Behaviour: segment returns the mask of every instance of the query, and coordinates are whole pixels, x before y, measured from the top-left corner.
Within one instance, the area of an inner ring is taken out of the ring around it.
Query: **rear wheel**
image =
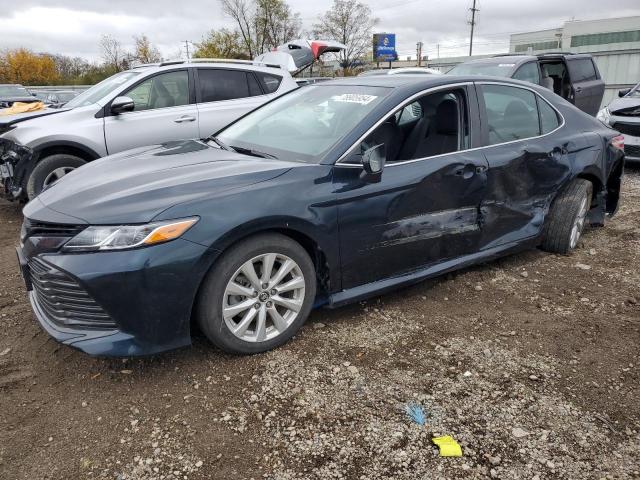
[[[272,349],[284,343],[296,333],[309,315],[315,296],[316,286],[314,265],[306,251],[296,242],[285,236],[277,234],[262,234],[239,243],[223,255],[206,277],[196,305],[196,318],[200,327],[211,342],[227,352],[245,354],[257,353]]]
[[[556,253],[567,254],[577,246],[586,222],[586,218],[591,204],[593,187],[590,181],[582,179],[575,179],[555,200],[550,209],[545,225],[542,244],[542,249]]]
[[[86,161],[76,156],[65,154],[55,154],[44,158],[37,163],[30,175],[27,184],[27,195],[30,200],[34,198],[45,189],[67,174],[85,164]]]

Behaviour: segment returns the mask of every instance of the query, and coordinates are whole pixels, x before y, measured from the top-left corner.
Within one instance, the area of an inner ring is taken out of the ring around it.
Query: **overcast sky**
[[[0,49],[24,47],[37,51],[82,56],[90,60],[100,60],[98,44],[101,34],[111,34],[127,46],[131,44],[133,35],[145,33],[160,50],[166,59],[184,55],[184,40],[199,41],[208,30],[225,26],[232,27],[232,22],[223,16],[218,0],[61,0],[57,1],[17,0],[0,0]],[[509,34],[560,26],[567,20],[582,20],[640,15],[640,0],[618,0],[614,2],[598,0],[478,0],[477,28],[474,43],[474,53],[497,53],[508,51]],[[380,21],[376,31],[397,33],[397,49],[402,58],[415,54],[416,41],[422,41],[430,58],[436,58],[436,45],[440,44],[440,56],[464,55],[468,53],[470,7],[473,0],[365,0]],[[301,14],[304,28],[309,29],[320,14],[330,7],[332,0],[288,0],[293,9]]]

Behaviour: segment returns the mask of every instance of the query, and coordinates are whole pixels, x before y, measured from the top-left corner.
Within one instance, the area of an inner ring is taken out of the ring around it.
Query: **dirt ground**
[[[221,354],[199,336],[190,348],[146,359],[97,359],[56,343],[41,330],[30,311],[14,254],[21,218],[16,206],[0,202],[0,479],[9,479],[383,479],[470,478],[539,479],[640,478],[640,169],[629,169],[625,177],[622,210],[603,228],[588,231],[575,254],[560,257],[535,250],[462,271],[363,303],[336,310],[317,310],[295,340],[273,352],[249,358]],[[463,457],[441,458],[431,440],[434,435],[451,435],[462,445]],[[419,404],[427,414],[423,427],[409,421],[404,409],[407,404]]]

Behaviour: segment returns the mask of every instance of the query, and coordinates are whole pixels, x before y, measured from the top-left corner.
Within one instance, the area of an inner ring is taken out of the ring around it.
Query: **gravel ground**
[[[15,205],[0,203],[0,366],[0,478],[7,479],[297,479],[402,479],[435,478],[468,479],[640,479],[640,170],[626,172],[622,209],[603,229],[589,230],[575,254],[561,257],[534,250],[452,274],[366,302],[336,310],[317,310],[294,340],[278,350],[250,358],[221,354],[198,335],[193,347],[146,359],[95,359],[53,342],[36,324],[28,305],[13,251],[21,219]],[[451,435],[462,445],[463,457],[441,458],[431,440],[435,435]],[[419,404],[427,415],[424,427],[411,422],[404,411],[408,404]]]

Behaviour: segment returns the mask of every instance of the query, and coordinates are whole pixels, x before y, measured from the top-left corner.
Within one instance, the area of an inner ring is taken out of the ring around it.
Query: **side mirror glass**
[[[630,91],[632,89],[621,89],[623,90],[619,90],[618,95],[619,97],[623,97],[627,95]]]
[[[134,110],[135,106],[134,100],[129,97],[125,96],[120,96],[115,98],[112,102],[111,107],[111,112],[117,115],[126,112],[130,112]]]
[[[377,174],[381,173],[385,165],[386,159],[386,147],[384,144],[380,144],[367,149],[362,156],[362,163],[365,170],[368,174]]]

